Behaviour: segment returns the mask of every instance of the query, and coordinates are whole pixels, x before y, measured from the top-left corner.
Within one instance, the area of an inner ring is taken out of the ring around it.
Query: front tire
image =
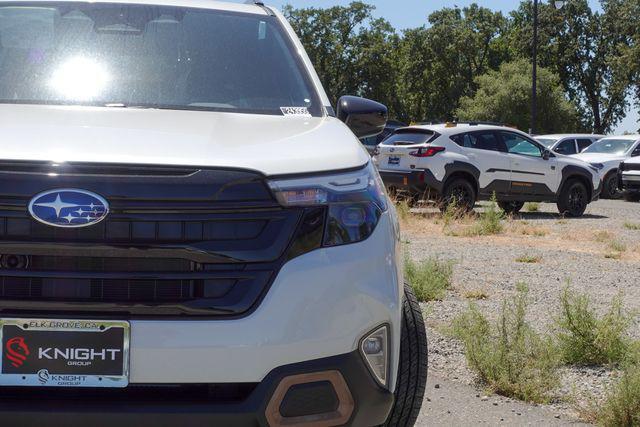
[[[588,192],[586,186],[581,181],[574,179],[570,179],[564,186],[557,202],[557,206],[560,213],[570,217],[579,217],[583,215],[589,202],[588,197]]]
[[[516,214],[520,212],[524,205],[524,202],[512,201],[508,202],[504,201],[498,201],[497,203],[500,208],[501,209],[507,214]]]
[[[414,425],[419,414],[425,394],[428,365],[428,352],[426,331],[422,311],[410,285],[405,285],[404,294],[402,325],[401,331],[400,358],[394,396],[394,404],[384,427],[410,427]]]
[[[618,178],[617,171],[609,173],[605,178],[603,182],[603,187],[601,197],[607,199],[615,199],[619,198],[620,194],[618,187]]]
[[[476,199],[476,191],[474,185],[468,180],[464,178],[455,178],[446,184],[443,192],[443,196],[440,205],[440,211],[445,212],[450,205],[454,204],[462,210],[468,212],[472,210],[475,205]]]

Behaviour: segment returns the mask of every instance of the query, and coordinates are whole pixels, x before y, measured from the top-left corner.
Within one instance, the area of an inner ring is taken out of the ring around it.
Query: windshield
[[[8,3],[0,7],[0,103],[66,104],[224,111],[281,115],[321,115],[321,105],[294,47],[275,16],[175,7],[97,3],[33,3]]]
[[[550,149],[558,140],[559,139],[545,138],[535,138],[536,140],[547,148]]]
[[[609,154],[622,155],[626,153],[636,141],[628,139],[602,139],[595,142],[584,150],[583,149],[582,153],[604,153]]]

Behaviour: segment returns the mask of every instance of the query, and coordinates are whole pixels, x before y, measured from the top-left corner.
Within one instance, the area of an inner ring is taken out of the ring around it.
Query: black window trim
[[[460,147],[464,149],[470,149],[484,151],[484,152],[503,153],[508,154],[506,146],[504,142],[496,130],[491,129],[477,130],[462,132],[449,136],[449,140],[450,139]],[[483,133],[490,133],[494,135],[499,144],[499,150],[490,150],[482,148],[478,148],[466,147],[457,143],[456,141],[452,139],[454,137],[468,135],[480,134]]]

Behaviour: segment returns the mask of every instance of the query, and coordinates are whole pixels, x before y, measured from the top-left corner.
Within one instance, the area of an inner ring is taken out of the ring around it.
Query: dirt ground
[[[445,332],[452,320],[474,300],[485,314],[493,318],[497,317],[503,298],[513,295],[519,281],[529,286],[529,320],[540,332],[548,332],[559,309],[559,294],[567,284],[575,291],[589,295],[595,308],[603,313],[615,296],[622,295],[626,309],[640,313],[640,205],[621,201],[602,200],[591,204],[583,218],[561,218],[554,204],[539,204],[539,212],[524,212],[505,221],[505,231],[498,235],[474,237],[459,237],[469,225],[462,221],[446,226],[435,209],[426,208],[414,209],[403,227],[403,238],[408,254],[416,261],[434,256],[454,262],[453,284],[444,300],[423,304],[429,338],[429,375],[452,383],[457,391],[468,390],[468,401],[477,400],[476,394],[485,394],[473,373],[467,367],[461,344]],[[615,380],[617,372],[603,368],[562,368],[562,386],[556,393],[553,403],[544,407],[550,425],[559,420],[578,421],[583,409],[590,401],[601,399],[609,385]],[[447,410],[455,414],[458,408],[443,409],[437,425],[457,424],[456,418],[446,419]],[[636,316],[630,332],[635,338],[640,338],[640,316]],[[518,262],[517,258],[526,257],[537,259],[532,263]],[[471,388],[457,390],[456,384]],[[423,412],[431,406],[425,401]],[[429,389],[427,397],[436,390]],[[422,416],[428,421],[428,413]]]

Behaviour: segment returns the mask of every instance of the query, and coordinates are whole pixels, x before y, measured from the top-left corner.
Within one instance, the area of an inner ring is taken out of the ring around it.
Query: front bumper
[[[621,190],[631,191],[636,192],[640,192],[640,173],[632,173],[624,172],[619,175],[619,186]]]
[[[592,195],[592,202],[595,201],[599,200],[603,188],[603,184],[604,185],[602,180],[599,180],[598,183],[599,184],[595,187],[594,188]]]
[[[74,425],[71,421],[85,425],[217,425],[265,425],[264,408],[280,378],[285,374],[332,369],[342,372],[355,401],[353,425],[375,425],[383,422],[391,404],[399,357],[402,296],[402,278],[396,232],[390,212],[383,214],[373,234],[364,242],[312,251],[287,262],[282,268],[259,306],[247,316],[233,319],[179,319],[131,320],[130,359],[130,386],[183,384],[228,384],[251,383],[259,385],[243,404],[222,404],[216,401],[202,403],[162,401],[161,395],[156,402],[114,401],[109,400],[82,402],[83,391],[75,391],[79,399],[55,400],[56,393],[48,393],[45,399],[0,399],[0,420],[17,420],[17,425]],[[389,391],[379,387],[363,363],[358,352],[359,341],[369,332],[383,324],[390,327]],[[0,387],[0,394],[7,390]]]
[[[364,364],[358,351],[347,354],[280,367],[269,373],[243,401],[227,403],[199,401],[167,400],[160,392],[148,399],[132,400],[110,399],[108,394],[99,399],[90,393],[80,394],[72,399],[66,399],[49,391],[42,394],[46,397],[37,397],[40,390],[22,389],[13,393],[2,390],[0,402],[0,417],[4,425],[27,426],[121,426],[152,426],[157,427],[168,426],[193,427],[214,426],[270,426],[269,403],[283,379],[302,374],[338,371],[343,378],[356,405],[347,413],[349,425],[368,426],[384,424],[393,403],[393,393],[378,386]],[[296,399],[296,411],[325,414],[327,404],[333,405],[325,399],[313,399],[313,395],[304,392],[301,396],[289,395],[290,399]],[[290,421],[285,418],[282,425]]]

